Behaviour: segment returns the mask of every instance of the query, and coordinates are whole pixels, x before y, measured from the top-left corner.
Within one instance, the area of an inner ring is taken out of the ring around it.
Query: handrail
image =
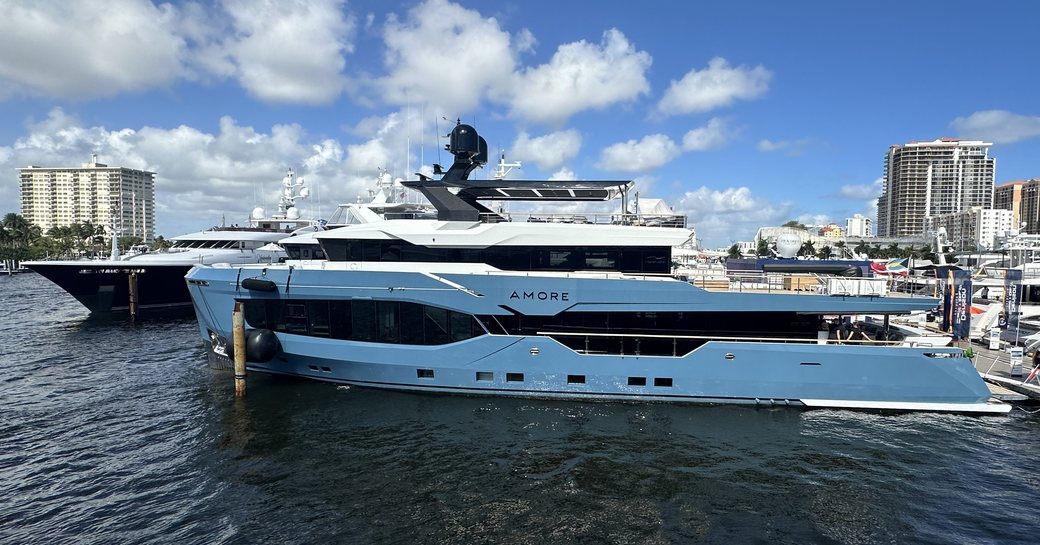
[[[549,336],[570,336],[579,337],[583,336],[596,337],[609,337],[678,339],[703,340],[729,342],[772,342],[818,344],[843,344],[902,345],[905,341],[853,340],[821,339],[811,338],[764,338],[742,337],[683,335],[670,335],[627,333],[593,333],[571,332],[551,332],[537,331],[536,335]]]
[[[650,215],[646,214],[594,213],[511,213],[507,212],[499,213],[485,213],[479,213],[480,222],[487,222],[514,221],[532,223],[561,223],[584,224],[671,227],[686,228],[687,220],[686,215],[676,214],[658,214]]]

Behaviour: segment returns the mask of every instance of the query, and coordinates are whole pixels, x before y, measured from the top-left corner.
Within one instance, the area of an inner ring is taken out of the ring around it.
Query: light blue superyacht
[[[242,301],[248,333],[246,356],[250,370],[370,387],[475,395],[504,395],[578,399],[747,404],[868,409],[1006,413],[1010,406],[990,401],[989,391],[961,349],[903,346],[895,342],[841,342],[827,339],[820,327],[837,317],[867,314],[889,316],[934,308],[934,298],[708,291],[672,277],[670,251],[692,236],[682,217],[632,217],[622,212],[599,224],[584,214],[561,221],[514,221],[480,202],[520,200],[602,200],[624,194],[630,182],[469,181],[471,171],[486,161],[486,144],[469,125],[456,125],[448,147],[456,161],[440,180],[422,179],[405,184],[424,193],[438,211],[438,219],[390,220],[341,228],[315,234],[327,259],[258,266],[195,267],[186,277],[203,337],[213,358],[228,356],[234,304]]]

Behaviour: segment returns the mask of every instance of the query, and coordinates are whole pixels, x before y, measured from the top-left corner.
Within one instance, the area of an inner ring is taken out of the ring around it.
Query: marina
[[[159,543],[200,544],[352,542],[470,543],[482,540],[516,543],[571,542],[579,535],[591,541],[620,543],[727,542],[846,543],[908,542],[1030,544],[1039,484],[1030,477],[1040,434],[1040,419],[1018,408],[1005,416],[972,417],[935,413],[881,414],[828,409],[807,411],[762,407],[588,402],[430,395],[351,387],[252,373],[247,399],[235,401],[231,372],[209,368],[193,316],[142,319],[135,323],[91,315],[69,295],[36,274],[0,280],[0,311],[20,322],[0,321],[0,345],[5,346],[0,375],[6,407],[0,426],[0,487],[0,542],[30,545],[49,543]]]
[[[848,2],[523,2],[439,0],[249,2],[0,0],[0,172],[0,545],[903,545],[1035,545],[1040,517],[1040,124],[1035,29],[1040,3],[906,2],[893,6]]]

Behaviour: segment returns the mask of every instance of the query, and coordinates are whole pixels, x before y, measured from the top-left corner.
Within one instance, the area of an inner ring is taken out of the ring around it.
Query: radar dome
[[[265,218],[265,210],[261,207],[257,207],[252,210],[251,214],[251,218],[255,220],[259,220]]]
[[[295,207],[291,207],[286,210],[286,215],[288,219],[293,220],[299,219],[300,215],[299,210]]]
[[[299,198],[307,198],[310,194],[310,189],[306,187],[305,187],[300,190],[299,194]]]
[[[796,256],[802,245],[802,241],[800,236],[794,233],[787,232],[781,234],[777,237],[776,244],[777,253],[782,257],[787,258],[792,258]]]

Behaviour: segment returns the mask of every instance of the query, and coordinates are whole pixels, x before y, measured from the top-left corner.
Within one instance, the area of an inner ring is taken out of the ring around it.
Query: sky
[[[717,248],[753,238],[757,228],[796,220],[808,224],[839,223],[856,213],[875,218],[885,153],[890,145],[947,137],[985,140],[997,162],[997,183],[1040,177],[1040,42],[1035,35],[1040,3],[1023,1],[865,2],[804,1],[642,2],[516,1],[237,0],[157,3],[145,0],[0,0],[0,213],[21,212],[17,169],[27,166],[79,166],[96,153],[103,164],[156,171],[156,233],[169,237],[221,223],[243,223],[254,206],[275,207],[283,173],[292,167],[313,193],[300,207],[305,216],[328,216],[337,204],[367,196],[381,167],[406,180],[438,163],[450,165],[444,138],[457,118],[471,125],[487,140],[494,164],[499,149],[524,165],[509,176],[516,179],[634,180],[641,198],[660,198],[688,217],[704,247]],[[487,178],[490,166],[471,177]]]

